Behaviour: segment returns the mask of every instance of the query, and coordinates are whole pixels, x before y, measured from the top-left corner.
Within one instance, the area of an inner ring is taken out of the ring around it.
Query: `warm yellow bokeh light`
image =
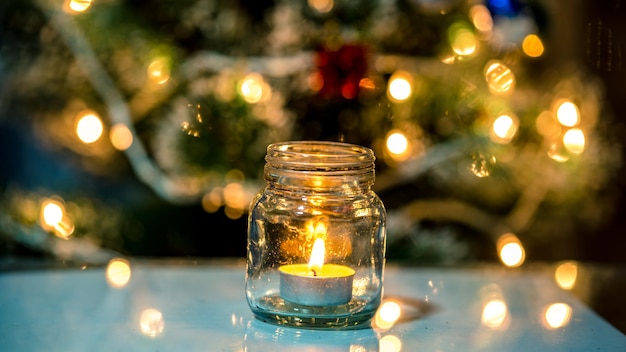
[[[381,305],[380,310],[380,317],[383,321],[387,322],[394,323],[398,320],[401,314],[401,309],[399,304],[393,301],[386,301]]]
[[[133,141],[133,135],[130,129],[126,125],[122,123],[118,123],[112,127],[109,133],[109,138],[112,144],[116,149],[121,151],[126,150],[132,145]]]
[[[244,209],[240,208],[233,208],[225,205],[224,209],[224,213],[226,217],[232,220],[236,220],[240,218],[244,215]]]
[[[77,119],[76,128],[76,133],[79,139],[83,142],[88,144],[95,142],[101,138],[103,131],[103,124],[99,116],[94,112],[90,111],[86,111],[78,115]]]
[[[530,57],[540,57],[544,51],[544,47],[543,43],[539,37],[535,34],[529,34],[523,39],[522,44],[522,49],[525,54]]]
[[[162,313],[158,310],[153,308],[149,308],[141,312],[140,319],[140,328],[142,333],[147,336],[151,337],[155,337],[163,332],[165,323]]]
[[[308,3],[310,7],[321,13],[327,13],[329,12],[333,9],[334,5],[334,1],[332,0],[308,0]]]
[[[555,141],[551,143],[549,148],[547,152],[547,155],[553,160],[560,163],[563,163],[568,161],[570,157],[562,142],[560,141]]]
[[[158,58],[151,62],[147,70],[149,79],[153,82],[157,84],[164,84],[169,80],[170,76],[170,67],[169,60],[165,58]]]
[[[42,205],[42,215],[41,217],[43,221],[41,224],[49,228],[53,228],[63,220],[65,210],[63,206],[59,201],[49,199],[44,201]]]
[[[402,310],[400,306],[397,302],[393,301],[384,301],[380,306],[375,315],[372,325],[373,328],[381,330],[385,330],[389,329],[397,322],[401,315]]]
[[[506,266],[511,267],[518,267],[524,263],[525,257],[525,251],[523,247],[521,242],[518,237],[511,233],[508,233],[503,235],[498,239],[497,244],[497,248],[500,259]]]
[[[232,208],[237,209],[242,209],[247,208],[249,200],[247,195],[241,183],[233,182],[226,185],[223,190],[223,197],[225,205]]]
[[[572,309],[568,304],[562,303],[554,303],[547,307],[545,311],[544,317],[546,326],[549,329],[555,329],[560,328],[565,326],[569,323],[571,319]]]
[[[509,95],[514,89],[516,80],[515,75],[509,67],[503,63],[497,60],[490,60],[485,66],[484,75],[489,91],[495,95]]]
[[[549,111],[542,111],[538,116],[535,123],[536,128],[539,133],[540,134],[545,137],[553,137],[558,136],[561,132],[561,126],[555,119],[553,114]]]
[[[408,149],[408,140],[406,136],[400,132],[393,132],[388,135],[386,141],[386,145],[387,149],[391,154],[400,155],[406,153]]]
[[[572,127],[578,124],[580,120],[580,116],[578,108],[573,102],[567,100],[562,102],[558,105],[556,113],[557,119],[563,126]]]
[[[106,277],[107,281],[112,287],[117,288],[121,288],[127,285],[130,280],[131,276],[131,269],[128,261],[124,259],[120,258],[115,258],[110,260],[107,266],[106,271]]]
[[[566,132],[563,136],[563,142],[564,146],[567,150],[573,154],[578,155],[582,154],[585,148],[585,137],[584,133],[581,129],[577,128],[572,128]]]
[[[516,267],[522,264],[524,259],[524,251],[522,246],[518,243],[506,243],[500,251],[500,258],[504,264],[510,267]]]
[[[402,343],[401,339],[394,335],[386,335],[379,339],[379,351],[382,352],[398,352],[402,351]]]
[[[42,228],[46,231],[51,231],[55,235],[63,239],[68,239],[73,234],[75,227],[73,222],[66,212],[64,204],[60,201],[52,199],[44,199],[41,204],[41,209],[39,217],[39,221]]]
[[[475,5],[470,8],[470,17],[475,28],[481,32],[485,33],[487,32],[491,32],[493,27],[493,20],[490,12],[486,6],[482,5]]]
[[[202,206],[205,211],[209,213],[214,213],[219,210],[222,205],[224,205],[223,194],[223,188],[219,187],[214,187],[211,191],[204,194],[201,201]]]
[[[409,73],[402,71],[397,71],[390,77],[388,85],[388,95],[392,101],[398,102],[402,102],[408,100],[411,96],[413,91],[412,82],[413,81],[411,76]]]
[[[93,1],[94,0],[67,0],[65,1],[65,5],[64,7],[66,12],[70,12],[79,13],[84,12],[92,5]]]
[[[506,319],[508,314],[508,310],[507,306],[505,302],[499,299],[493,299],[486,303],[483,308],[481,319],[483,325],[489,328],[497,328],[501,327],[504,323]]]
[[[453,39],[451,43],[452,50],[458,55],[465,56],[471,55],[475,53],[477,48],[477,41],[475,35],[469,30],[464,29],[462,30],[458,30],[454,35]]]
[[[557,285],[563,289],[568,290],[572,289],[575,285],[577,280],[578,272],[578,264],[575,262],[565,262],[558,265],[555,271],[554,277]]]
[[[490,130],[490,136],[493,141],[497,143],[505,144],[510,142],[515,136],[517,132],[518,128],[518,119],[514,116],[506,115],[502,115],[495,119]]]
[[[245,76],[240,85],[240,91],[245,101],[251,104],[255,104],[268,97],[271,92],[269,87],[260,74],[256,73],[251,73]]]

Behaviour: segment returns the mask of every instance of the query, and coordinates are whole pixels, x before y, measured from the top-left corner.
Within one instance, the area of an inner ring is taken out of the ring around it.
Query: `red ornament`
[[[353,99],[358,95],[359,89],[359,84],[365,73],[367,68],[366,55],[366,51],[364,47],[359,45],[345,45],[335,50],[324,47],[316,51],[315,62],[317,70],[315,87],[319,89],[318,94],[323,97],[328,98],[336,98]]]

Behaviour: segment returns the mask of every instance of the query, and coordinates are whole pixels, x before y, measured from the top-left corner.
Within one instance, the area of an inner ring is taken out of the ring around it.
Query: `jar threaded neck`
[[[265,180],[278,185],[320,189],[353,188],[370,188],[374,181],[375,157],[373,151],[366,147],[340,142],[318,141],[290,141],[271,144],[267,148],[265,171]]]

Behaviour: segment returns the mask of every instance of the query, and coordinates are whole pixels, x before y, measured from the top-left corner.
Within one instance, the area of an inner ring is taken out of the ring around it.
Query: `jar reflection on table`
[[[322,331],[297,329],[292,328],[266,324],[261,321],[249,321],[244,338],[244,347],[246,352],[264,352],[268,351],[279,352],[295,351],[318,352],[350,352],[354,351],[365,352],[369,352],[380,351],[380,343],[377,335],[375,331],[371,329],[345,330]]]
[[[344,143],[303,141],[279,143],[268,146],[265,170],[266,187],[257,195],[251,204],[248,227],[248,245],[246,291],[248,303],[256,317],[267,322],[312,328],[347,328],[361,326],[369,322],[380,304],[385,253],[385,209],[379,198],[372,190],[374,179],[374,153],[368,148]]]

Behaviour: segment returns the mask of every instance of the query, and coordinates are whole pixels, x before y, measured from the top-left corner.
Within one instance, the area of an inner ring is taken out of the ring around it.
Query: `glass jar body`
[[[386,214],[381,199],[370,189],[373,182],[373,153],[367,148],[332,142],[289,142],[269,147],[265,172],[267,185],[251,202],[248,224],[246,295],[249,306],[256,317],[266,322],[311,328],[352,328],[365,325],[371,320],[381,301],[385,258]],[[322,263],[314,263],[315,251],[323,257]],[[277,154],[270,154],[270,148],[284,148]],[[289,161],[285,164],[282,151],[287,151]],[[362,152],[367,152],[370,157],[358,160]]]

